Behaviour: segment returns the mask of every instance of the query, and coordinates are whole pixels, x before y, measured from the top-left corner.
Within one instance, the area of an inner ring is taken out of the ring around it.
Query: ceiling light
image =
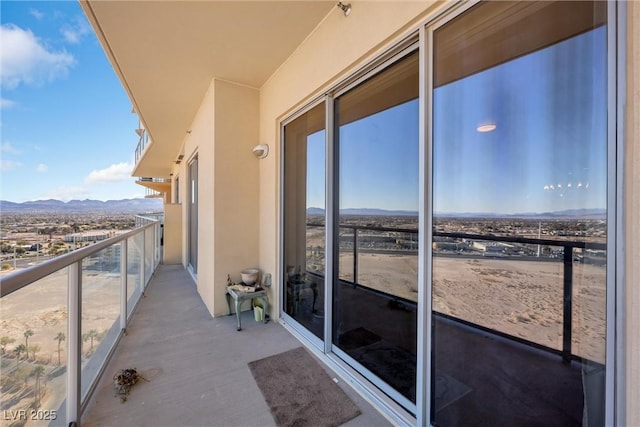
[[[349,13],[350,15],[352,9],[352,5],[350,3],[346,4],[344,4],[341,2],[340,1],[337,5],[343,12],[345,16],[349,16]]]

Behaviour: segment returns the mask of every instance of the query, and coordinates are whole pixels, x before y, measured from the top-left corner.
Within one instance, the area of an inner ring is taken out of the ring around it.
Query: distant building
[[[79,242],[92,242],[104,240],[112,236],[113,234],[112,232],[102,231],[88,231],[86,232],[81,232],[68,234],[64,236],[63,240],[68,243]]]

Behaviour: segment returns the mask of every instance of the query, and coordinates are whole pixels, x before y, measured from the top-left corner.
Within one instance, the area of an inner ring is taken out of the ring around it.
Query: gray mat
[[[362,413],[341,388],[337,386],[313,357],[302,346],[292,350],[252,362],[248,364],[253,376],[265,399],[278,426],[339,426]]]

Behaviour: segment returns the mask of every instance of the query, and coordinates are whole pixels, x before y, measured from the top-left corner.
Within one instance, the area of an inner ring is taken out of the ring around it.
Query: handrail
[[[100,251],[114,244],[124,240],[141,232],[148,227],[152,227],[157,220],[152,220],[154,221],[135,229],[119,235],[106,239],[87,247],[81,248],[31,267],[8,274],[0,279],[0,298],[1,298],[27,286],[36,281],[95,254]]]
[[[545,239],[513,236],[488,235],[467,233],[449,232],[438,231],[434,230],[432,236],[459,238],[473,240],[482,240],[503,242],[529,244],[537,244],[551,246],[562,246],[574,248],[591,248],[597,250],[606,250],[606,243],[593,242],[569,240]],[[397,232],[418,234],[418,228],[400,228],[373,226],[357,225],[348,225],[340,224],[339,228],[347,228],[357,230],[365,230],[383,232]],[[306,226],[323,227],[326,226],[321,223],[307,223]]]

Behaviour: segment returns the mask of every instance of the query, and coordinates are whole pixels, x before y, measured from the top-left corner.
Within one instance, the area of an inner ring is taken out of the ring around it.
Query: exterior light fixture
[[[349,16],[349,13],[350,15],[352,9],[352,5],[350,3],[346,4],[344,4],[341,2],[340,1],[337,5],[343,12],[345,16]]]
[[[266,144],[261,144],[254,147],[253,147],[252,151],[254,155],[255,156],[259,159],[264,159],[262,158],[268,157],[267,156],[269,152],[269,146]]]
[[[484,123],[486,124],[481,124],[477,127],[477,131],[483,133],[490,132],[496,129],[496,125],[492,123]]]

